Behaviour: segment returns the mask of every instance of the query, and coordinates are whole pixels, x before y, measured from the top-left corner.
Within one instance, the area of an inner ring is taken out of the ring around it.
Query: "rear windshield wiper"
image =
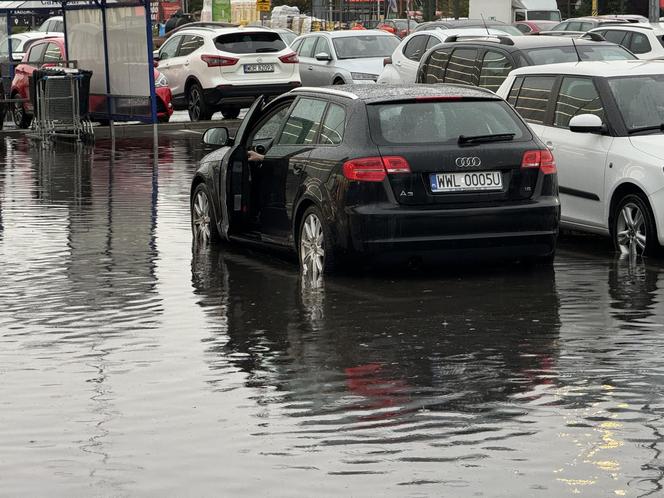
[[[483,143],[501,141],[509,141],[514,139],[515,133],[503,133],[499,134],[480,135],[472,136],[468,136],[460,135],[458,138],[458,144],[460,145],[478,143]]]
[[[651,131],[664,131],[664,123],[658,125],[645,126],[643,127],[635,128],[628,130],[628,134],[632,134],[640,132]]]

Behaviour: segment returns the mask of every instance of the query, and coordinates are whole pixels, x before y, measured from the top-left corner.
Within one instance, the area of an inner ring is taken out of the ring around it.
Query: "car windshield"
[[[278,52],[286,48],[286,44],[277,32],[239,32],[230,34],[222,35],[216,38],[215,43],[216,48],[221,51],[237,54],[262,53]]]
[[[400,42],[398,38],[392,36],[370,35],[364,35],[362,36],[353,36],[334,38],[333,43],[338,59],[374,58],[390,56]]]
[[[664,75],[658,74],[656,75],[632,76],[613,78],[609,79],[609,86],[626,126],[629,131],[652,127],[651,132],[662,132],[658,129],[664,122]]]
[[[518,140],[526,137],[531,138],[525,127],[506,103],[500,100],[468,100],[455,101],[390,103],[368,106],[370,119],[371,135],[378,144],[389,144],[410,145],[427,143],[450,144],[458,142],[460,136],[470,137],[505,134],[511,136],[510,140]]]
[[[516,36],[521,36],[524,34],[514,26],[501,24],[489,24],[488,27],[493,30],[499,30],[504,32],[509,35]],[[482,26],[475,26],[475,28],[480,27],[484,27]]]
[[[591,61],[628,60],[637,59],[634,55],[622,47],[617,45],[596,45],[576,44],[576,51],[573,45],[565,46],[540,48],[524,50],[524,54],[528,57],[533,65],[542,65],[556,63],[575,62],[579,60]]]
[[[561,20],[560,12],[556,11],[548,11],[528,10],[528,20],[538,20],[557,21]]]

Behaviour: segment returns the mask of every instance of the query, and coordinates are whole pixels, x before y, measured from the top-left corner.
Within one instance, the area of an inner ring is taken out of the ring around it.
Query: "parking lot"
[[[657,496],[662,490],[662,427],[664,259],[637,259],[636,263],[618,258],[608,238],[573,234],[562,237],[553,266],[531,267],[514,263],[418,268],[400,267],[344,273],[313,283],[301,277],[295,260],[242,247],[192,247],[189,199],[192,175],[203,152],[199,132],[190,129],[175,138],[161,137],[155,161],[151,140],[98,141],[94,149],[61,145],[45,149],[23,137],[5,138],[0,157],[0,445],[1,494],[11,496],[241,495],[300,496]]]

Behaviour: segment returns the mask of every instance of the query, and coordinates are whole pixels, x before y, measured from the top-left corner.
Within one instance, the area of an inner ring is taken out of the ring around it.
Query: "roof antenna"
[[[576,53],[578,60],[578,62],[582,62],[582,60],[580,54],[576,45],[574,37],[571,37],[572,44]]]
[[[482,13],[481,15],[480,13],[482,21],[485,29],[486,29],[488,37],[489,36],[491,36],[491,34],[488,27],[486,23],[486,21]]]

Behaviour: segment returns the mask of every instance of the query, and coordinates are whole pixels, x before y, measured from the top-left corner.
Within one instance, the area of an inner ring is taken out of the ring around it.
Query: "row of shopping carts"
[[[30,90],[34,108],[34,134],[44,142],[58,138],[74,140],[78,142],[91,142],[95,136],[92,124],[88,118],[88,101],[91,72],[64,67],[36,70],[31,77]]]

